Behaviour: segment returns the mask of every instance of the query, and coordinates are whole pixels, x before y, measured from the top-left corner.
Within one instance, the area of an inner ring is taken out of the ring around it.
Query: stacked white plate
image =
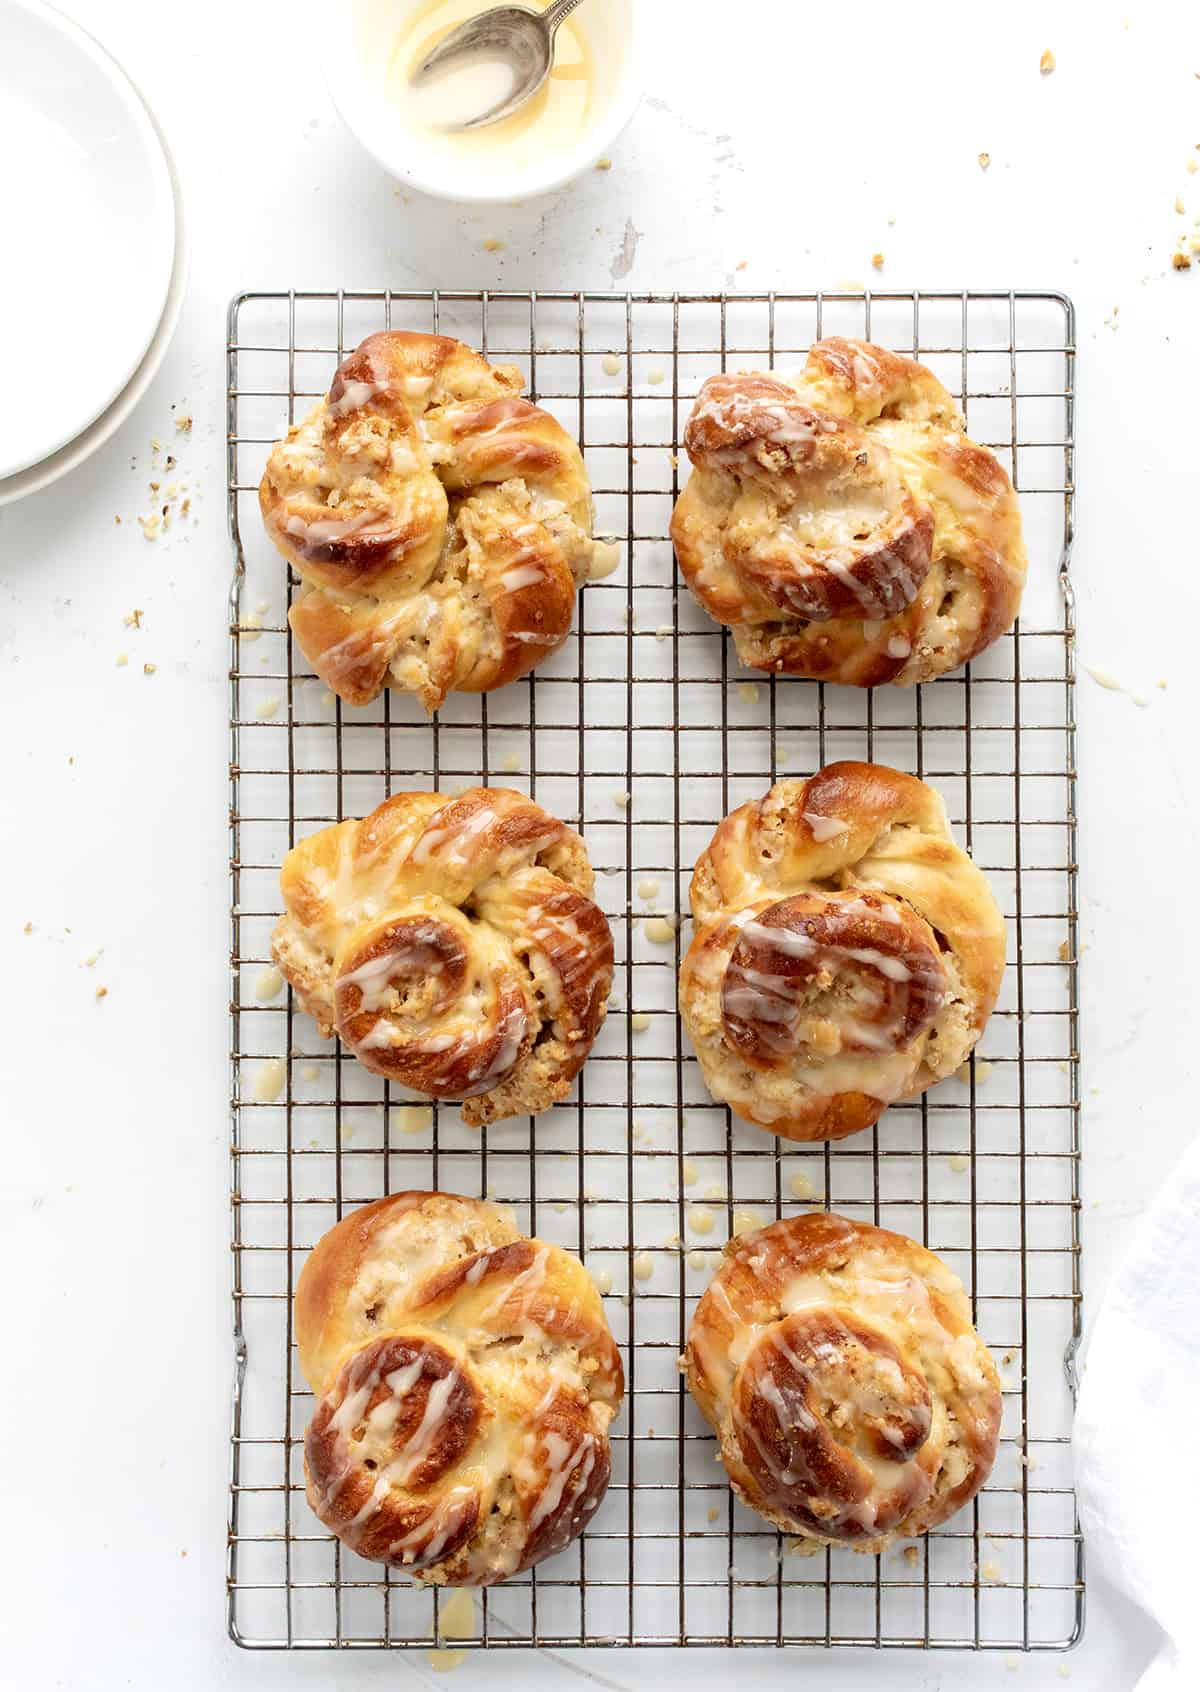
[[[43,487],[77,465],[112,434],[144,392],[161,363],[178,319],[186,278],[186,245],[178,182],[166,142],[140,93],[120,66],[84,30],[41,0],[0,0],[0,157],[5,158],[5,261],[0,267],[0,362],[7,401],[0,408],[0,505]]]

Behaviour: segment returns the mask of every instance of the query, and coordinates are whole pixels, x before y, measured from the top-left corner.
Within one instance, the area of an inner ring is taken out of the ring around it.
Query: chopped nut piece
[[[598,171],[608,171],[612,169],[612,159],[606,156],[597,160],[594,167]]]
[[[913,1566],[918,1565],[920,1558],[920,1551],[917,1546],[913,1545],[904,1548],[903,1553],[904,1560]]]
[[[102,1000],[107,996],[108,992],[107,986],[98,986],[95,991],[95,998],[98,1000]]]
[[[1172,266],[1177,270],[1186,270],[1191,268],[1191,258],[1185,253],[1177,251],[1172,254]]]
[[[884,253],[876,251],[872,256],[871,263],[874,269],[881,270],[884,265]]]
[[[1046,49],[1043,53],[1040,60],[1040,72],[1043,77],[1050,75],[1056,70],[1056,60],[1052,50]]]
[[[985,171],[990,167],[991,160],[990,153],[983,151],[978,154],[978,163],[981,169]]]
[[[143,673],[147,676],[151,676],[155,674],[158,666],[154,663],[145,663],[143,666]]]
[[[187,433],[191,431],[193,424],[193,419],[190,413],[185,413],[176,417],[175,422],[175,427],[178,432],[183,433]]]
[[[124,620],[125,626],[129,626],[141,629],[141,620],[144,613],[140,608],[136,608],[130,613],[125,615]]]

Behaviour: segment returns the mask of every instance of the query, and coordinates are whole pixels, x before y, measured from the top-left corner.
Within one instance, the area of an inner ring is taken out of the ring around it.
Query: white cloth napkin
[[[1200,1685],[1200,1598],[1191,1561],[1191,1540],[1200,1519],[1200,1140],[1196,1141],[1143,1217],[1096,1315],[1086,1356],[1074,1432],[1077,1491],[1089,1558],[1162,1627],[1163,1646],[1139,1682],[1138,1692],[1194,1692]]]

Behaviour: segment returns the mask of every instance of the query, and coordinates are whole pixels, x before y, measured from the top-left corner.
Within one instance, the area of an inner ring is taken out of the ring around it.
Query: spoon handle
[[[583,0],[553,0],[552,4],[546,8],[542,15],[542,20],[551,38],[561,23],[581,4]]]

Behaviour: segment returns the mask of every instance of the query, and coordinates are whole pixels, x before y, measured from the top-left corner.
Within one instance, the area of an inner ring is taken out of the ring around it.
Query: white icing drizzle
[[[850,831],[850,824],[841,818],[805,812],[801,815],[808,825],[816,843],[824,843]]]

